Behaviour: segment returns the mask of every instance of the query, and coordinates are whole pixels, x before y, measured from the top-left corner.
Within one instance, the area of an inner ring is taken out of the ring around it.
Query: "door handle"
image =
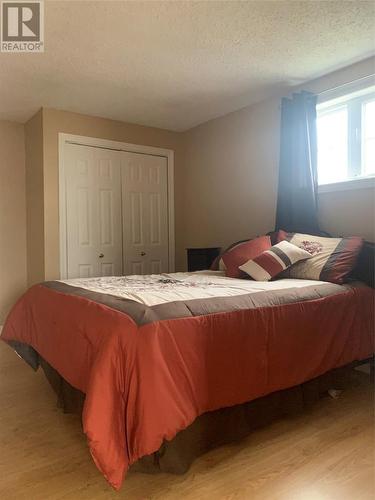
[[[103,252],[102,254],[101,252],[99,255],[99,258],[103,258],[104,256]]]
[[[142,251],[140,254],[141,256],[145,256],[146,254],[146,253]]]

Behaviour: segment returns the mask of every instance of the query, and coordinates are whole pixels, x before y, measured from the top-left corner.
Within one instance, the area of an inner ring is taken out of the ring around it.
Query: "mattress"
[[[95,278],[48,282],[32,287],[13,308],[4,326],[2,338],[16,347],[21,346],[39,354],[71,385],[86,394],[83,415],[83,426],[94,461],[113,487],[119,489],[128,467],[142,457],[154,453],[165,440],[170,440],[203,413],[240,404],[307,381],[337,367],[369,357],[373,354],[373,290],[359,283],[342,286],[318,281],[280,280],[265,283],[227,278],[219,272],[180,273],[146,276]]]

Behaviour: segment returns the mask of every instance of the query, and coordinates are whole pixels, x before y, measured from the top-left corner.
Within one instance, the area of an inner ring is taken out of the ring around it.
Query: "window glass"
[[[317,120],[318,156],[318,180],[319,184],[324,184],[346,180],[348,173],[348,114],[346,105],[331,111],[327,111],[319,115]]]
[[[319,103],[317,109],[318,184],[327,184],[352,180],[371,176],[375,176],[375,85]]]

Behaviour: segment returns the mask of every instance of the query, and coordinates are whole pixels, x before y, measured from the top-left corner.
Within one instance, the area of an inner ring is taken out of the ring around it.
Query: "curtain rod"
[[[369,80],[374,79],[374,82],[375,85],[375,74],[371,74],[361,78],[353,80],[354,81],[347,82],[338,86],[332,88],[326,89],[320,92],[315,93],[320,96],[321,95],[332,92],[339,89],[343,88],[365,80]]]

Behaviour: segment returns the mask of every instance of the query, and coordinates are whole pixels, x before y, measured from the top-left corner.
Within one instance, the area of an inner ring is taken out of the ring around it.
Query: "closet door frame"
[[[164,157],[167,159],[168,221],[168,262],[169,272],[175,272],[175,251],[174,196],[174,151],[169,149],[160,148],[149,146],[133,144],[103,139],[63,133],[59,133],[59,228],[60,242],[59,246],[60,252],[60,279],[67,279],[67,227],[66,192],[66,179],[64,167],[64,153],[66,144],[72,144],[95,147],[134,153],[141,153],[151,155]]]

